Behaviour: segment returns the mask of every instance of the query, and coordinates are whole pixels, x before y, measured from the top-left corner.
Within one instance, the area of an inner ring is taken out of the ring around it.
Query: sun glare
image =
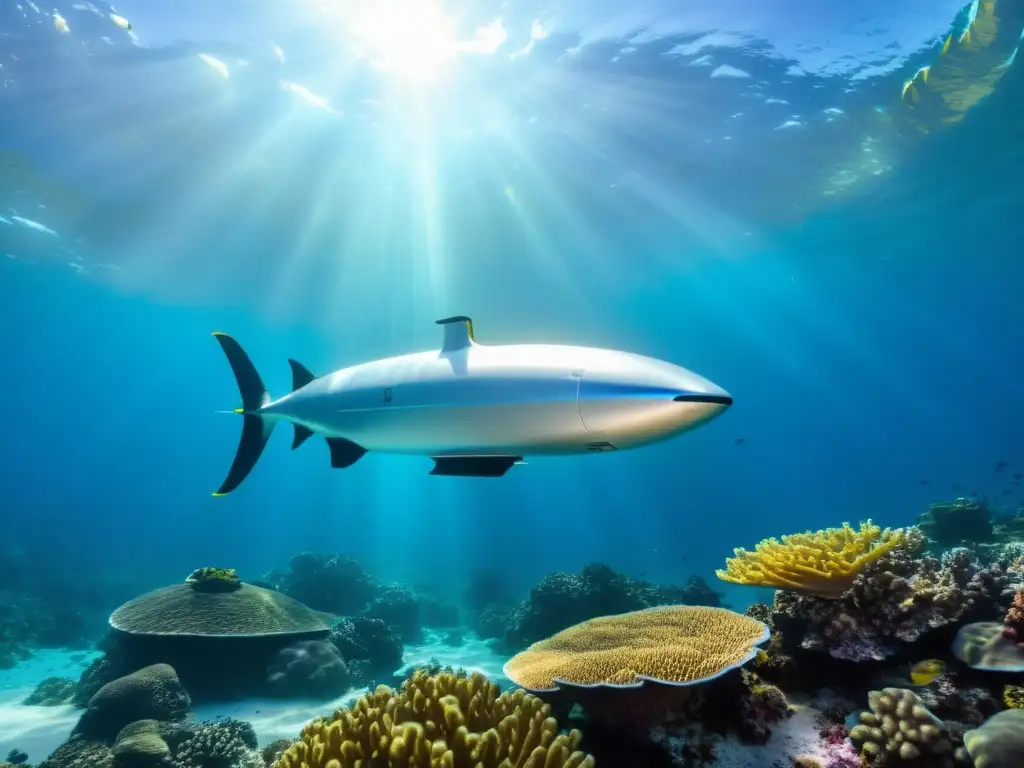
[[[351,29],[365,56],[386,71],[409,78],[423,80],[432,78],[448,63],[455,58],[460,48],[453,21],[443,13],[441,9],[427,0],[369,0],[358,5],[351,18]]]

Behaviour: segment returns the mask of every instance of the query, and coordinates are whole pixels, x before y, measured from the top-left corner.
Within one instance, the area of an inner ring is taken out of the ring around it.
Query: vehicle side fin
[[[325,438],[330,450],[331,462],[331,468],[347,468],[353,465],[367,453],[367,449],[353,442],[343,438]]]
[[[443,476],[486,477],[503,477],[513,465],[524,460],[522,456],[470,456],[450,456],[432,457],[436,464],[429,474]]]

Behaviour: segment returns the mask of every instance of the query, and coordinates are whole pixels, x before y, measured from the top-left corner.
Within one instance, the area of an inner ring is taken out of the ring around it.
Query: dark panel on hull
[[[452,457],[434,457],[435,465],[429,474],[444,476],[488,477],[501,477],[516,463],[522,461],[522,457],[516,456],[454,456]]]

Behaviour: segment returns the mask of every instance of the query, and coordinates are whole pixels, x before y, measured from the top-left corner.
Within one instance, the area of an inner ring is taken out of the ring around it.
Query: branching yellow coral
[[[882,529],[867,520],[856,530],[846,523],[842,527],[782,536],[782,541],[772,538],[760,542],[752,552],[739,548],[734,550],[735,557],[727,559],[727,569],[715,571],[719,579],[737,584],[772,587],[834,600],[851,587],[855,578],[870,565],[906,541],[903,529]]]
[[[382,685],[348,709],[336,711],[331,718],[318,718],[304,727],[300,739],[282,753],[272,768],[594,768],[594,758],[577,750],[582,735],[577,731],[560,735],[549,706],[523,690],[499,695],[498,687],[479,674],[468,676],[444,673],[432,677],[420,669],[405,684],[399,694]]]

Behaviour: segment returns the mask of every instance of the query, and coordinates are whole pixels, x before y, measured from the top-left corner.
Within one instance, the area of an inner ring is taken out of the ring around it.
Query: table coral
[[[523,690],[500,694],[497,686],[478,673],[471,676],[445,673],[432,676],[420,670],[407,680],[399,694],[382,685],[348,709],[336,711],[332,717],[315,719],[303,729],[300,740],[287,749],[274,764],[274,768],[467,768],[593,768],[594,758],[577,750],[582,736],[577,730],[562,735],[548,705]]]
[[[852,587],[854,580],[870,565],[903,543],[903,530],[881,529],[868,520],[855,529],[845,522],[842,527],[781,536],[781,541],[771,538],[761,541],[752,552],[739,548],[734,550],[734,557],[727,559],[726,570],[716,570],[717,577],[728,582],[745,585],[774,587],[826,599],[837,598]]]
[[[752,618],[726,609],[698,606],[665,606],[584,621],[532,646],[511,659],[504,667],[505,674],[516,683],[532,690],[551,690],[563,685],[580,686],[639,687],[645,679],[676,685],[687,685],[713,679],[754,659],[758,645],[768,640],[770,632],[764,624]]]

